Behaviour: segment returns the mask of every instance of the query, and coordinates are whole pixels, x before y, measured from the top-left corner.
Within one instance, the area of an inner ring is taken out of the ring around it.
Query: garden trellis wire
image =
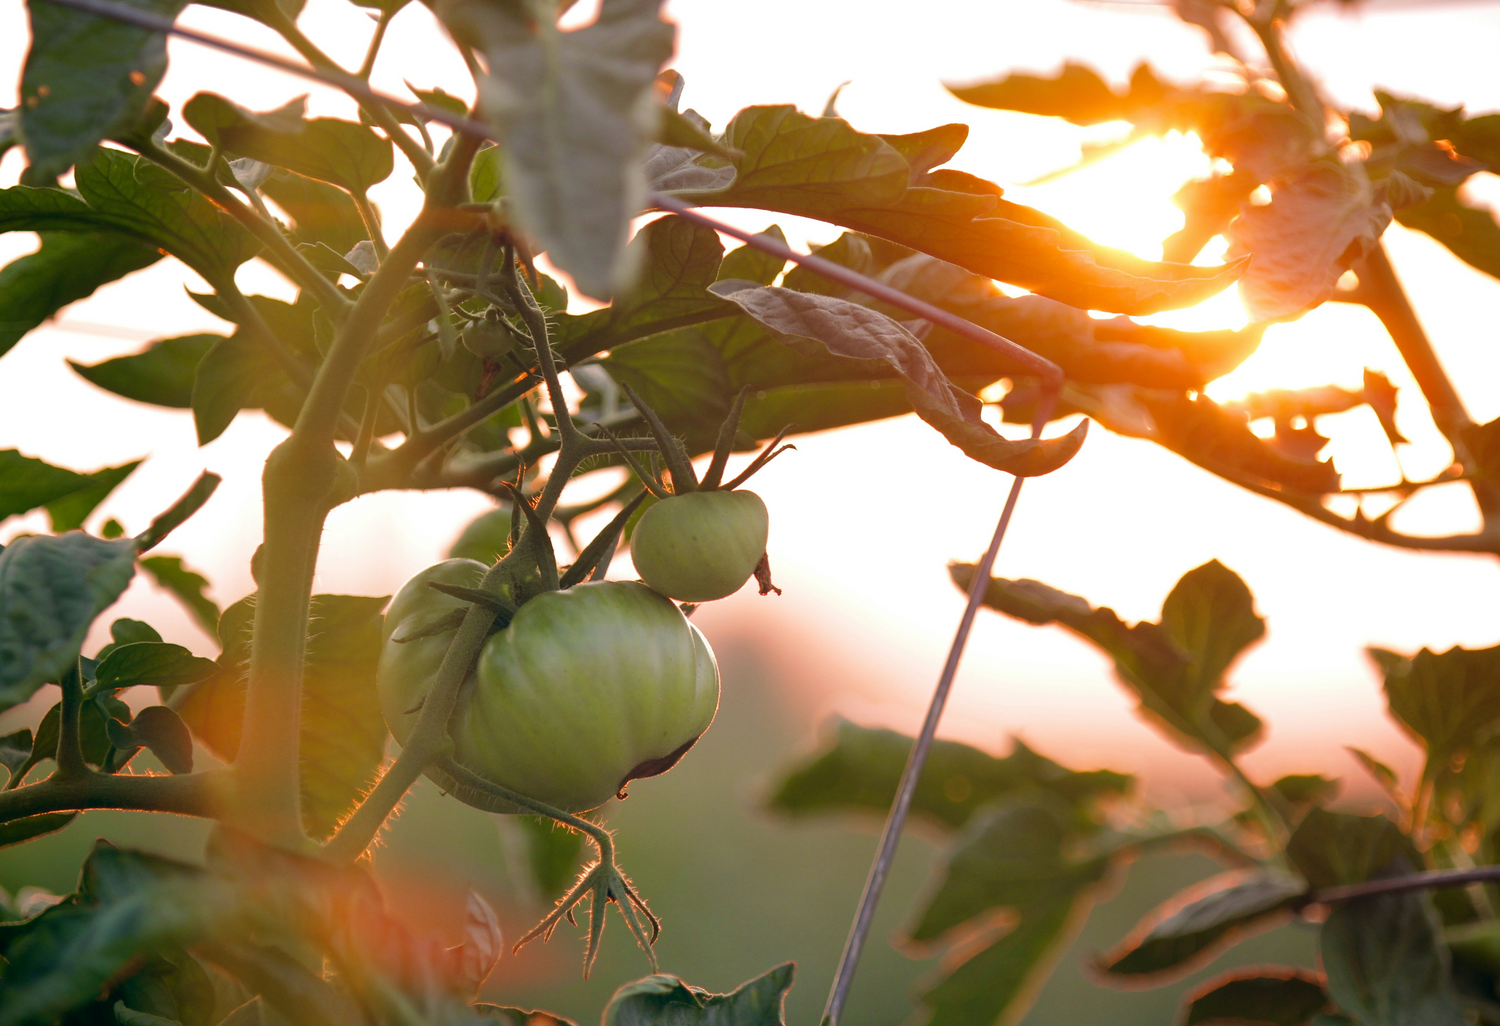
[[[1002,542],[1010,524],[1024,478],[1015,477],[994,532],[970,585],[967,601],[924,718],[923,725],[906,763],[832,984],[822,1020],[824,1026],[838,1026],[914,794]],[[1039,438],[1055,407],[1065,377],[1058,365],[991,331],[851,269],[812,254],[803,254],[776,240],[724,224],[670,196],[648,192],[650,206],[690,220],[767,253],[794,262],[825,277],[947,329],[974,342],[1003,353],[1040,379],[1041,393],[1031,428],[1031,438]],[[318,69],[177,25],[172,19],[105,0],[44,0],[49,3],[187,40],[343,90],[360,100],[408,113],[477,137],[499,141],[493,129],[479,121],[419,103],[410,103],[378,93],[359,77],[336,70]]]

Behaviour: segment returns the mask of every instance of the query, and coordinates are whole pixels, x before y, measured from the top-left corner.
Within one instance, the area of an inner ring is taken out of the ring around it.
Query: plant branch
[[[1377,879],[1358,884],[1327,888],[1312,892],[1306,899],[1306,904],[1335,904],[1375,895],[1406,893],[1414,891],[1463,887],[1471,884],[1500,882],[1500,866],[1491,865],[1465,869],[1439,870]]]
[[[350,92],[373,122],[385,132],[411,163],[419,180],[424,183],[436,165],[432,156],[403,130],[391,110],[383,104],[374,103],[354,92]],[[301,32],[293,20],[285,15],[275,4],[271,4],[271,26],[316,69],[337,73],[338,77],[359,79],[364,76],[351,76]],[[373,63],[373,52],[365,59]]]
[[[368,234],[377,258],[382,261],[389,255],[389,248],[382,232],[378,213],[364,192],[355,192],[350,194]]]
[[[107,775],[89,771],[80,777],[64,778],[55,773],[43,781],[0,792],[0,823],[51,812],[109,809],[171,813],[212,818],[221,813],[222,791],[228,784],[228,771],[219,769],[200,773],[165,776],[133,775]]]
[[[61,676],[59,684],[62,695],[59,713],[59,732],[55,754],[57,767],[55,775],[63,781],[87,777],[91,772],[84,759],[81,741],[81,719],[84,698],[81,673],[77,662],[73,668]]]
[[[275,223],[263,218],[250,207],[236,198],[230,190],[218,182],[211,170],[202,169],[153,141],[142,142],[140,151],[143,156],[162,167],[199,192],[234,219],[272,252],[279,266],[303,288],[311,292],[336,323],[349,312],[351,304],[326,277],[309,263],[289,242]]]

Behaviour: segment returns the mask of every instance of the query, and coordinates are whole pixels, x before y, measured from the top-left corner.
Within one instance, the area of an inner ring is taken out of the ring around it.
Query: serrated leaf
[[[1252,256],[1250,267],[1240,282],[1241,296],[1253,320],[1264,321],[1294,318],[1333,297],[1340,276],[1373,249],[1393,216],[1382,190],[1374,188],[1361,168],[1324,161],[1273,184],[1271,203],[1262,207],[1246,205],[1229,229],[1230,257]]]
[[[856,132],[839,119],[812,119],[788,107],[751,107],[740,112],[725,130],[725,142],[745,152],[735,163],[740,173],[729,186],[683,190],[683,197],[699,205],[753,206],[821,220],[896,243],[1081,308],[1141,314],[1190,305],[1219,292],[1239,276],[1243,266],[1203,268],[1147,261],[1124,251],[1098,245],[1041,212],[1000,199],[999,186],[956,171],[940,169],[917,177],[897,149],[881,137]]]
[[[60,232],[44,231],[40,233],[41,246],[36,252],[17,258],[0,270],[0,355],[7,352],[18,340],[69,304],[93,294],[97,288],[156,262],[162,257],[158,248],[133,237],[107,232]]]
[[[553,262],[573,276],[583,294],[604,300],[631,278],[623,254],[630,218],[641,208],[645,183],[640,164],[657,128],[658,109],[654,86],[657,71],[672,54],[675,29],[659,17],[660,0],[604,0],[593,23],[565,33],[549,18],[534,22],[522,5],[499,5],[470,0],[456,0],[443,6],[442,17],[457,38],[484,51],[490,73],[480,79],[480,108],[501,135],[505,149],[504,179],[522,225],[535,235]]]
[[[217,141],[225,150],[360,194],[389,177],[393,169],[393,144],[365,125],[331,118],[303,119],[299,102],[265,114],[251,112],[214,93],[198,93],[182,107],[185,120],[212,142]]]
[[[367,239],[366,229],[352,198],[340,189],[278,168],[262,184],[259,190],[292,218],[294,235],[299,242],[310,244],[322,242],[341,254],[347,252],[360,241]]]
[[[1284,971],[1252,970],[1246,974],[1212,981],[1187,998],[1183,1026],[1227,1026],[1234,1022],[1248,1021],[1267,1026],[1303,1026],[1317,1013],[1328,1007],[1328,997],[1320,980],[1304,973],[1289,969]]]
[[[1425,893],[1415,892],[1368,897],[1336,907],[1329,915],[1320,932],[1320,959],[1327,977],[1328,991],[1339,1008],[1357,1019],[1361,1026],[1458,1026],[1469,1021],[1459,1008],[1450,979],[1448,951],[1442,940],[1441,927]]]
[[[74,664],[92,621],[124,592],[134,572],[135,544],[131,539],[104,541],[76,531],[54,537],[27,536],[16,539],[0,553],[0,712],[28,700],[41,684],[56,680]]]
[[[168,65],[164,35],[101,16],[42,2],[29,3],[31,42],[21,80],[20,130],[31,165],[37,174],[55,178],[76,163],[84,162],[99,142],[134,125],[144,112]],[[124,0],[129,6],[173,20],[185,5],[184,0]]]
[[[1309,811],[1294,830],[1286,848],[1288,860],[1314,890],[1363,882],[1384,873],[1414,869],[1423,863],[1413,843],[1392,820],[1380,815],[1364,816],[1334,812],[1315,807]]]
[[[1306,890],[1304,882],[1283,876],[1235,874],[1227,883],[1223,880],[1210,881],[1194,891],[1202,895],[1185,903],[1180,896],[1151,914],[1114,952],[1100,960],[1101,971],[1119,977],[1153,977],[1153,982],[1171,980],[1199,968],[1229,946],[1288,917],[1291,909]]]
[[[194,334],[152,342],[140,352],[90,365],[83,365],[70,360],[68,365],[83,378],[105,390],[139,402],[171,408],[186,409],[191,407],[192,388],[196,368],[209,349],[224,337],[213,334]]]
[[[16,450],[0,450],[0,520],[44,506],[48,510],[53,531],[60,533],[78,529],[97,506],[143,461],[137,461],[87,474],[83,474],[50,465],[39,459],[24,456]]]
[[[987,807],[972,819],[947,853],[941,882],[909,934],[913,941],[935,941],[978,919],[1008,908],[1014,922],[1003,934],[992,928],[950,952],[950,973],[920,996],[919,1002],[930,1014],[929,1022],[943,1026],[1021,1018],[1035,991],[1034,982],[1049,964],[1049,956],[1066,941],[1070,925],[1077,925],[1091,888],[1108,871],[1108,859],[1102,856],[1075,863],[1064,855],[1064,845],[1070,836],[1067,816],[1050,803],[1032,804],[1020,800]]]
[[[716,281],[724,250],[716,232],[675,216],[657,219],[639,232],[629,245],[629,260],[642,271],[632,286],[617,297],[610,307],[579,316],[559,312],[553,342],[571,361],[684,326],[733,315],[736,308],[706,290]]]
[[[312,597],[309,640],[304,671],[301,740],[302,809],[306,828],[317,837],[326,837],[370,784],[383,757],[387,732],[375,687],[375,668],[378,660],[384,598],[318,594]],[[231,761],[238,752],[245,699],[245,670],[249,657],[254,612],[252,595],[227,608],[218,626],[223,650],[216,675],[175,695],[173,706],[199,740],[224,761]]]
[[[193,768],[193,743],[188,729],[176,712],[164,705],[144,707],[127,725],[110,718],[104,722],[112,745],[127,755],[136,748],[145,747],[152,751],[172,774],[191,773]]]
[[[1406,732],[1425,746],[1431,771],[1448,764],[1452,758],[1479,741],[1491,726],[1500,720],[1500,646],[1475,650],[1456,647],[1440,654],[1424,649],[1409,658],[1375,648],[1368,651],[1383,673],[1385,691],[1391,715]]]
[[[985,593],[984,605],[1036,625],[1057,623],[1088,639],[1114,660],[1118,679],[1138,697],[1143,712],[1167,730],[1168,737],[1191,750],[1231,753],[1248,747],[1259,737],[1260,719],[1242,706],[1223,702],[1216,694],[1225,686],[1224,674],[1243,649],[1264,634],[1264,623],[1253,611],[1250,594],[1238,576],[1214,560],[1184,575],[1164,604],[1161,622],[1126,625],[1110,607],[1092,608],[1087,601],[1035,581],[993,578]],[[967,590],[973,570],[969,564],[953,564],[949,569],[956,585]]]
[[[963,826],[977,810],[996,800],[1036,795],[1049,795],[1074,809],[1081,823],[1090,821],[1096,800],[1126,792],[1133,778],[1106,770],[1083,772],[1071,770],[1035,752],[1018,739],[1012,739],[1012,753],[1000,759],[969,745],[939,739],[934,742],[913,796],[912,812],[953,829]],[[862,727],[841,718],[834,723],[826,750],[786,773],[767,804],[776,811],[798,816],[853,810],[882,814],[889,809],[914,739],[891,730]]]
[[[871,309],[835,297],[811,295],[780,288],[746,288],[730,291],[731,282],[719,286],[720,293],[799,352],[815,354],[823,352],[877,366],[883,362],[908,382],[908,398],[917,414],[973,459],[997,469],[1024,477],[1052,472],[1072,458],[1082,445],[1086,421],[1061,438],[1013,441],[1005,438],[979,418],[979,400],[956,389],[946,378],[922,343],[898,322]]]
[[[675,976],[658,974],[624,985],[615,991],[603,1013],[602,1026],[655,1026],[667,1022],[680,1026],[785,1026],[784,1000],[792,985],[795,963],[786,963],[744,984],[729,994],[717,995],[687,984]]]

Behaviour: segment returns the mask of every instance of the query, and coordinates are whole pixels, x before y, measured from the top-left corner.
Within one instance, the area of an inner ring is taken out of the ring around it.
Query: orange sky
[[[1500,575],[1489,558],[1413,555],[1358,542],[1215,479],[1158,448],[1095,430],[1075,463],[1027,486],[998,573],[1038,578],[1117,609],[1128,618],[1153,617],[1178,575],[1216,557],[1248,579],[1272,633],[1234,672],[1232,694],[1271,722],[1269,740],[1247,761],[1257,772],[1319,771],[1355,780],[1359,774],[1341,746],[1353,742],[1408,768],[1415,752],[1389,724],[1362,646],[1494,645],[1500,638]],[[975,129],[954,165],[1007,184],[1010,197],[1038,205],[1099,240],[1152,256],[1181,219],[1168,197],[1207,164],[1191,138],[1146,142],[1092,169],[1040,188],[1012,186],[1075,160],[1080,139],[1100,135],[1033,118],[965,107],[940,88],[1014,67],[1049,71],[1066,55],[1093,64],[1118,81],[1144,56],[1169,77],[1189,78],[1211,63],[1198,34],[1162,14],[1056,0],[998,3],[931,0],[925,4],[763,1],[753,16],[710,0],[674,0],[686,103],[720,124],[746,103],[793,102],[814,111],[842,80],[841,112],[861,129],[900,133],[960,119]],[[834,712],[914,729],[962,604],[943,571],[948,559],[972,559],[984,544],[1010,479],[969,462],[919,422],[906,418],[807,438],[755,482],[773,511],[771,554],[784,597],[760,599],[748,591],[697,614],[710,639],[748,634],[763,640],[791,682],[787,695],[811,716]],[[250,590],[246,567],[259,533],[258,461],[283,432],[258,415],[243,415],[219,441],[197,449],[189,416],[118,401],[77,379],[62,361],[99,362],[152,338],[222,327],[182,294],[194,275],[166,261],[65,311],[61,325],[38,330],[0,362],[0,444],[83,470],[153,455],[101,510],[137,530],[205,465],[227,476],[218,496],[169,543],[212,579],[221,604]],[[1172,770],[1193,765],[1137,721],[1099,656],[1063,634],[983,615],[942,732],[996,749],[1010,731],[1070,763],[1152,770],[1166,789]],[[1487,110],[1500,107],[1500,80],[1489,73],[1500,37],[1500,10],[1455,4],[1423,12],[1317,13],[1300,24],[1293,45],[1339,102],[1372,107],[1372,85]],[[331,518],[317,585],[321,591],[385,594],[440,554],[483,497],[460,493],[372,495],[342,508]],[[1500,285],[1459,263],[1431,240],[1394,227],[1387,237],[1392,256],[1476,420],[1500,416],[1500,355],[1492,309]],[[1365,365],[1410,384],[1379,324],[1363,310],[1332,306],[1270,331],[1260,354],[1209,391],[1225,399],[1255,388],[1357,383]],[[175,41],[163,95],[176,106],[207,81],[262,110],[310,89],[289,77]],[[374,80],[396,93],[405,79],[462,93],[464,81],[426,10],[414,3],[399,16]],[[1319,423],[1349,484],[1381,483],[1395,472],[1372,415],[1362,409]],[[344,0],[311,0],[303,26],[343,61],[356,62],[370,23]],[[1405,531],[1443,533],[1473,526],[1473,503],[1460,487],[1424,495],[1399,516]],[[1416,405],[1401,414],[1406,472],[1415,477],[1441,469],[1448,452]],[[138,581],[121,607],[203,651],[209,646],[170,601]],[[225,12],[190,8],[187,23],[275,50],[270,33]],[[1245,317],[1233,292],[1162,321],[1194,328],[1239,325]],[[414,212],[414,191],[402,166],[376,193],[393,232]],[[26,36],[21,4],[0,6],[0,64],[18,70]],[[245,289],[286,296],[290,287],[262,264],[250,264],[239,275]],[[829,241],[835,230],[778,217],[796,243]],[[350,115],[346,99],[313,87],[313,112]],[[20,233],[0,238],[0,259],[28,251],[35,240]],[[15,151],[0,162],[0,184],[13,184],[23,162]],[[771,217],[735,211],[733,221],[759,230]],[[27,518],[6,525],[5,537],[42,524]],[[1490,175],[1472,193],[1500,196]],[[7,82],[0,106],[15,105]]]

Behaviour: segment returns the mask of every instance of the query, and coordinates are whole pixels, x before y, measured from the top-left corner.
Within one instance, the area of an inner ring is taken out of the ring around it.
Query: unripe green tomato
[[[768,535],[768,514],[765,504],[753,491],[722,491],[691,492],[662,499],[647,510],[636,525],[630,543],[633,562],[643,581],[658,593],[683,602],[704,602],[728,597],[745,584],[765,554]]]
[[[660,774],[673,766],[709,726],[717,708],[720,675],[710,647],[672,602],[633,582],[594,582],[539,596],[523,605],[510,625],[487,640],[450,723],[457,761],[492,782],[567,811],[583,811],[601,805],[633,779]],[[388,640],[381,660],[379,681],[383,711],[398,742],[409,736],[420,700],[434,679],[452,632],[399,645]],[[462,603],[425,587],[428,580],[473,587],[486,569],[473,561],[451,560],[423,572],[398,594],[388,618],[386,638],[405,636],[390,620],[404,614],[414,628],[431,622]],[[458,787],[442,773],[431,776],[467,803],[498,812],[525,811],[485,794]],[[413,584],[437,598],[420,614],[406,600]]]

